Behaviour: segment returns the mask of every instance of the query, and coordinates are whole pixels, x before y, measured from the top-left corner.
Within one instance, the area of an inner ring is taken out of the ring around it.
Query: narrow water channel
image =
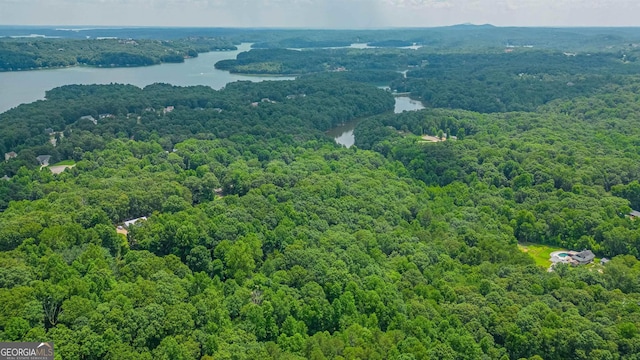
[[[354,130],[357,125],[362,119],[357,119],[337,126],[327,131],[328,136],[331,136],[339,144],[349,148],[354,145],[355,141]],[[418,100],[414,100],[406,96],[397,96],[395,99],[394,113],[401,113],[405,111],[416,111],[424,108],[423,104]]]

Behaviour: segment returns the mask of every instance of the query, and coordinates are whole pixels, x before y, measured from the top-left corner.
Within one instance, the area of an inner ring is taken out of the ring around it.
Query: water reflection
[[[353,132],[356,126],[360,119],[358,119],[338,126],[331,129],[326,133],[330,136],[333,137],[336,142],[337,143],[346,147],[349,148],[354,145],[355,139]]]
[[[354,145],[355,141],[354,130],[361,119],[357,119],[338,126],[331,129],[327,132],[328,136],[334,137],[335,142],[348,148]],[[395,99],[394,113],[401,113],[405,111],[416,111],[424,108],[423,104],[420,101],[412,99],[406,96],[397,96]]]
[[[414,111],[424,109],[423,105],[420,101],[412,99],[407,96],[399,96],[395,98],[395,104],[394,113],[401,113],[405,111]]]
[[[235,51],[218,51],[200,54],[197,58],[187,59],[184,63],[153,65],[155,66],[128,68],[102,68],[81,66],[57,69],[10,72],[0,72],[0,112],[3,112],[22,103],[28,103],[44,98],[45,91],[61,86],[71,84],[104,84],[115,83],[132,84],[140,87],[159,82],[182,86],[205,85],[217,89],[223,88],[228,83],[240,80],[258,81],[269,80],[284,80],[295,79],[291,77],[257,76],[232,74],[227,71],[215,69],[214,64],[220,60],[235,59],[240,52],[249,50],[252,44],[244,43]]]

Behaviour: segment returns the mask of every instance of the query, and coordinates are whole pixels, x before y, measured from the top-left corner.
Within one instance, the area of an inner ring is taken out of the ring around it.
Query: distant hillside
[[[163,63],[176,63],[183,62],[185,58],[196,57],[200,53],[218,50],[233,50],[237,49],[231,42],[218,38],[194,38],[183,40],[143,40],[121,39],[80,40],[58,39],[22,38],[16,39],[0,38],[0,71],[12,71],[62,67],[80,65],[107,67],[120,67],[145,66]]]

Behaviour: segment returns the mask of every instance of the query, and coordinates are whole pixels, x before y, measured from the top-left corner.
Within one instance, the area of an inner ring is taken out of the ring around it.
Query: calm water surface
[[[149,67],[115,68],[74,67],[58,69],[11,72],[0,72],[0,113],[22,104],[44,99],[45,91],[64,85],[75,84],[105,84],[114,83],[131,84],[139,87],[143,87],[155,83],[169,83],[174,85],[183,86],[205,85],[217,89],[222,89],[228,83],[243,80],[255,81],[274,80],[293,80],[293,77],[255,76],[232,74],[226,71],[218,70],[213,67],[216,62],[227,59],[235,59],[238,53],[250,50],[251,43],[244,43],[235,51],[205,53],[179,64],[163,64]],[[335,139],[337,143],[351,148],[355,141],[353,131],[359,120],[355,120],[329,130],[327,134]],[[424,108],[420,102],[403,96],[397,96],[395,100],[395,113],[418,110]],[[366,44],[355,44],[351,47],[361,47]]]
[[[345,146],[349,148],[354,145],[355,139],[353,132],[360,119],[354,120],[333,128],[327,131],[327,135],[333,138],[339,144]]]
[[[175,64],[164,64],[146,67],[115,68],[74,67],[59,69],[41,70],[14,72],[0,72],[0,113],[21,104],[32,102],[44,98],[46,91],[56,87],[72,84],[103,84],[116,83],[131,84],[141,87],[155,83],[168,83],[180,86],[205,85],[217,89],[224,87],[227,83],[243,80],[257,81],[270,80],[290,80],[294,77],[279,77],[238,75],[215,69],[214,64],[220,60],[229,59],[235,59],[238,53],[249,50],[251,44],[246,43],[239,46],[237,51],[213,52],[200,54],[197,58],[189,59],[183,63]]]
[[[357,119],[338,126],[331,129],[326,133],[333,138],[339,144],[349,148],[355,144],[355,137],[353,133],[356,126],[361,119]],[[405,96],[397,96],[395,99],[394,113],[401,113],[404,111],[416,111],[424,108],[423,104],[419,101],[410,98]]]
[[[412,99],[406,96],[396,96],[395,99],[395,104],[394,113],[401,113],[404,111],[414,111],[424,109],[423,105],[420,101]]]

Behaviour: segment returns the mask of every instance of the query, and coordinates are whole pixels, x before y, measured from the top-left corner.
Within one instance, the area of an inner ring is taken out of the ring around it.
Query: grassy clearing
[[[59,162],[55,164],[49,166],[68,166],[75,165],[75,161],[73,160],[65,160],[60,162]]]
[[[521,251],[526,253],[530,255],[534,260],[537,265],[545,268],[549,268],[551,266],[550,255],[552,252],[565,250],[565,249],[548,245],[528,243],[519,243],[518,247]]]

